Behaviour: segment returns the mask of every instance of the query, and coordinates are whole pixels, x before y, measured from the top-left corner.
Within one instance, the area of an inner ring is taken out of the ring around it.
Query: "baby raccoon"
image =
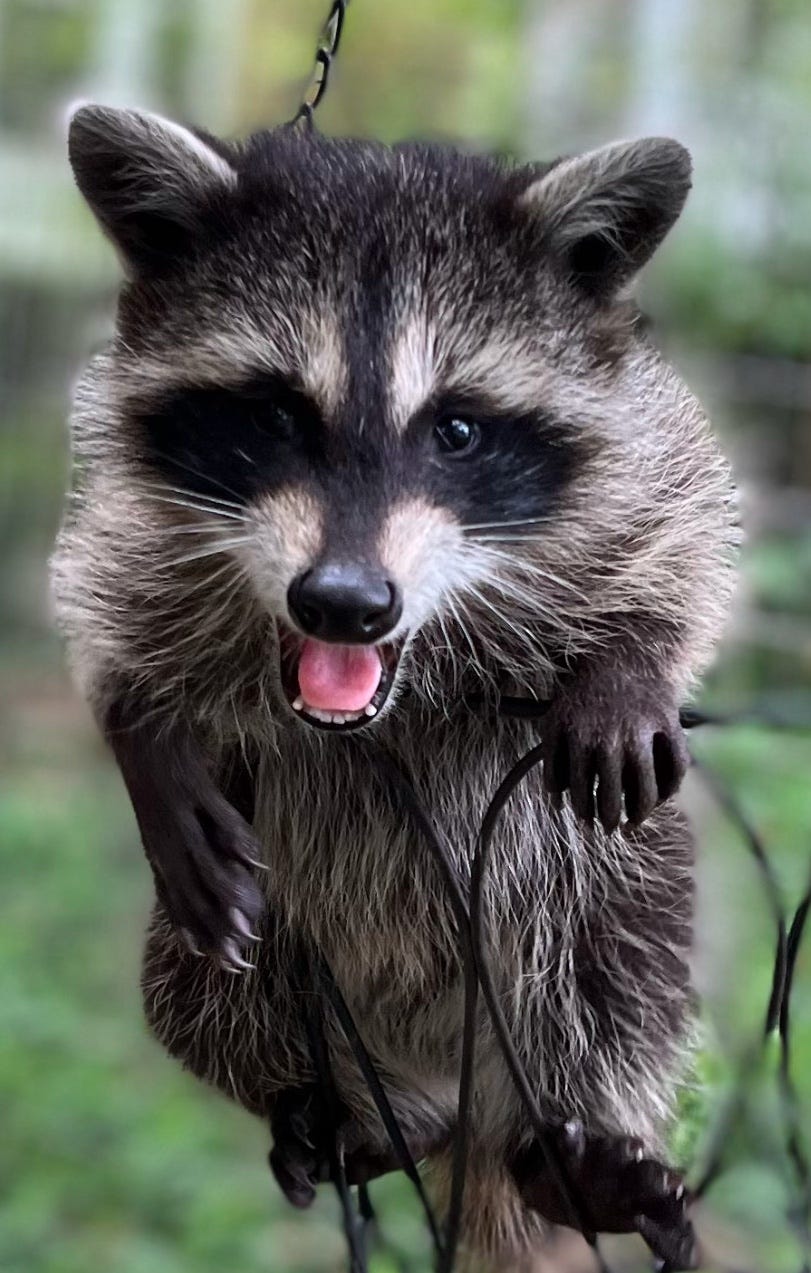
[[[183,1064],[274,1125],[276,1176],[292,1202],[306,1206],[325,1171],[317,1127],[306,1127],[314,1074],[295,959],[301,943],[329,961],[415,1156],[425,1160],[439,1197],[446,1191],[457,1101],[463,993],[458,934],[434,860],[373,762],[383,752],[407,773],[465,883],[478,825],[498,781],[543,732],[545,761],[510,800],[496,830],[485,900],[491,956],[515,1046],[593,1228],[638,1231],[675,1268],[695,1259],[680,1179],[657,1161],[690,1030],[692,840],[672,800],[688,762],[677,710],[707,663],[729,603],[736,533],[729,474],[696,400],[646,340],[628,287],[678,217],[690,186],[690,158],[675,141],[647,138],[546,165],[517,166],[441,146],[336,140],[287,125],[232,145],[149,114],[84,105],[72,117],[69,154],[78,185],[126,269],[114,338],[80,381],[75,414],[76,491],[53,560],[54,591],[78,679],[115,754],[134,807],[157,892],[142,971],[146,1013],[155,1035]],[[465,1231],[466,1249],[495,1269],[526,1256],[567,1215],[483,1013],[478,1034]],[[327,1014],[327,1038],[346,1121],[341,1132],[349,1179],[362,1180],[394,1165],[381,1122],[337,1023]],[[503,694],[550,700],[542,725],[497,714]]]

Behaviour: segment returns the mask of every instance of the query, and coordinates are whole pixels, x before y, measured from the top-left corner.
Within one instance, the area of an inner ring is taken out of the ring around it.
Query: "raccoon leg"
[[[270,1165],[277,1182],[288,1201],[298,1208],[308,1207],[314,1201],[316,1186],[331,1179],[331,1151],[333,1147],[341,1155],[348,1184],[359,1185],[398,1169],[402,1165],[395,1151],[371,1142],[368,1132],[341,1102],[337,1111],[338,1126],[334,1127],[321,1089],[315,1084],[281,1092],[274,1103],[270,1121],[273,1145],[269,1158]],[[422,1159],[432,1146],[412,1138],[408,1147],[414,1161]]]
[[[217,787],[201,749],[187,730],[140,722],[132,710],[120,701],[108,713],[104,727],[129,793],[162,906],[190,950],[215,956],[226,967],[235,972],[248,966],[241,953],[265,907],[252,872],[259,863],[259,847],[245,818]]]
[[[555,1146],[573,1197],[582,1207],[585,1220],[595,1232],[616,1233],[640,1232],[664,1267],[673,1271],[696,1268],[696,1239],[687,1213],[688,1197],[681,1175],[645,1154],[642,1140],[632,1137],[588,1137],[581,1122],[574,1120],[553,1132]],[[519,1154],[512,1164],[513,1175],[524,1203],[555,1224],[572,1224],[570,1201],[561,1192],[541,1147],[535,1143]]]
[[[657,809],[645,825],[615,833],[609,841],[597,826],[576,844],[580,832],[567,811],[560,813],[559,839],[580,867],[562,868],[546,886],[545,899],[536,903],[546,929],[537,939],[544,975],[524,976],[525,989],[515,998],[514,1037],[528,1075],[536,1075],[538,1101],[548,1120],[551,1134],[560,1137],[573,1188],[597,1229],[639,1230],[669,1268],[691,1267],[694,1245],[680,1176],[662,1164],[662,1137],[683,1063],[692,1007],[688,963],[692,916],[692,841],[685,820],[671,805]],[[561,1199],[547,1175],[541,1148],[527,1134],[525,1114],[515,1109],[496,1124],[504,1093],[493,1088],[495,1070],[488,1086],[484,1115],[504,1144],[513,1146],[506,1159],[525,1204],[556,1224],[562,1220]]]

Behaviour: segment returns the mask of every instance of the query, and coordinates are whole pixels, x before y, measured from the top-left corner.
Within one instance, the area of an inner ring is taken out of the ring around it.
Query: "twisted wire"
[[[345,22],[348,0],[333,0],[329,14],[322,28],[316,52],[314,70],[293,123],[312,128],[314,113],[323,99],[328,87],[332,64],[338,52]]]

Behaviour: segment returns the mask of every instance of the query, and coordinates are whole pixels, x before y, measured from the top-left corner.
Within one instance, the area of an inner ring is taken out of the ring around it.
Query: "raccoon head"
[[[288,125],[230,145],[152,115],[84,105],[71,119],[70,157],[79,186],[127,271],[109,366],[107,436],[97,441],[96,462],[120,467],[122,478],[142,491],[159,540],[166,516],[190,516],[199,535],[212,564],[231,559],[265,619],[278,625],[281,697],[293,715],[311,727],[343,731],[365,725],[381,714],[396,683],[439,697],[442,677],[534,676],[570,638],[600,535],[600,482],[608,457],[621,451],[626,487],[628,442],[644,437],[651,398],[646,356],[624,291],[678,216],[689,188],[690,160],[680,145],[664,138],[623,143],[544,166],[517,166],[439,146],[334,140]],[[239,659],[239,635],[231,633],[230,657]],[[206,607],[206,589],[198,589],[194,605]]]

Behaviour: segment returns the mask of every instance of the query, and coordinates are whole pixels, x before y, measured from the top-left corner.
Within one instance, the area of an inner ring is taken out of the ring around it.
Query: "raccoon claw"
[[[289,1203],[300,1210],[309,1206],[315,1200],[316,1186],[329,1178],[329,1164],[323,1103],[317,1088],[313,1086],[283,1091],[276,1099],[270,1121],[273,1147],[269,1155],[269,1165],[279,1187]]]
[[[620,1233],[639,1232],[660,1262],[661,1273],[669,1273],[696,1268],[697,1250],[693,1228],[688,1216],[689,1197],[679,1174],[645,1155],[643,1141],[632,1137],[590,1137],[579,1121],[572,1120],[552,1133],[569,1196],[563,1196],[539,1144],[530,1145],[513,1163],[513,1173],[525,1203],[554,1223],[572,1225],[572,1206],[582,1213],[582,1219],[597,1232]]]
[[[655,1273],[687,1273],[700,1267],[699,1253],[694,1233],[689,1222],[678,1232],[665,1228],[644,1216],[636,1216],[636,1228],[656,1258],[654,1266]]]
[[[218,965],[225,971],[238,975],[246,971],[255,971],[256,965],[249,962],[243,958],[235,941],[229,938],[223,941],[220,952],[216,957]]]
[[[241,847],[251,833],[238,814],[217,794],[217,803],[208,806],[179,804],[163,811],[162,823],[142,827],[145,847],[153,867],[159,899],[176,930],[183,948],[195,955],[209,955],[231,971],[244,971],[252,966],[245,961],[241,951],[246,944],[259,941],[256,931],[265,908],[263,896],[246,864],[246,857]],[[229,853],[226,847],[236,841],[236,847]]]
[[[562,690],[544,719],[544,780],[548,792],[557,799],[567,790],[575,815],[589,824],[597,817],[607,833],[619,827],[624,806],[629,823],[641,824],[658,804],[675,794],[687,769],[689,755],[676,707],[664,699],[662,689],[636,684],[609,694],[598,682],[577,682],[568,690]]]

